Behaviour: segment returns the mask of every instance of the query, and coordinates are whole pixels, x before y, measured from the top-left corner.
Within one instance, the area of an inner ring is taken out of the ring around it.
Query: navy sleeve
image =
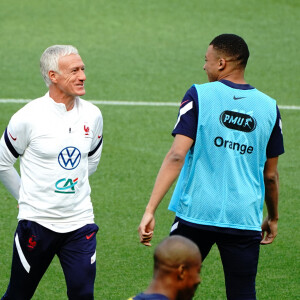
[[[278,107],[277,108],[277,119],[269,140],[266,151],[267,158],[277,157],[278,156],[284,153],[284,148],[282,130],[282,125],[280,113]]]
[[[197,132],[198,114],[198,97],[196,89],[193,85],[186,93],[182,100],[179,110],[177,121],[173,130],[172,135],[180,134],[192,138],[195,142]]]

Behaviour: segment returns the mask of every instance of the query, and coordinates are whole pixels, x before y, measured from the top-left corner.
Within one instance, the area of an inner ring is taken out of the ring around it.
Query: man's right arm
[[[177,121],[171,135],[175,136],[173,143],[162,164],[156,179],[154,187],[149,201],[138,229],[140,238],[140,242],[147,246],[151,246],[150,242],[152,238],[155,225],[155,220],[154,215],[158,206],[169,189],[177,178],[183,166],[186,154],[192,146],[196,138],[198,114],[197,93],[196,89],[193,85],[186,93],[181,102],[178,115]]]
[[[140,242],[147,246],[151,246],[150,240],[152,239],[155,222],[154,215],[157,208],[161,201],[172,185],[177,178],[181,170],[185,160],[185,156],[193,144],[194,140],[190,138],[183,135],[177,134],[175,138],[171,148],[167,154],[162,164],[156,179],[154,187],[149,201],[142,219],[138,229],[140,237]]]
[[[5,141],[5,137],[7,139],[9,138],[4,136],[7,135],[7,130],[3,135],[0,142],[0,180],[6,188],[12,195],[17,201],[19,198],[20,180],[21,182],[20,177],[14,166],[13,166],[17,159],[11,152],[8,147]]]
[[[277,234],[277,225],[279,217],[278,208],[279,186],[279,176],[277,168],[278,161],[278,157],[274,157],[272,158],[268,158],[265,164],[264,172],[265,192],[265,200],[268,214],[263,222],[262,227],[262,231],[263,239],[260,243],[264,245],[272,243],[275,238]]]
[[[7,127],[2,136],[0,143],[0,180],[15,199],[19,200],[19,193],[21,181],[20,177],[18,173],[14,167],[14,165],[19,156],[23,154],[27,146],[28,142],[26,115],[26,113],[24,118],[24,110],[20,110],[13,115]]]

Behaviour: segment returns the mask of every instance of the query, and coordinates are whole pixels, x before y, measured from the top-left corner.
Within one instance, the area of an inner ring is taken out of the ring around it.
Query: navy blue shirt
[[[178,119],[174,129],[172,132],[172,135],[180,134],[189,137],[195,141],[197,135],[198,115],[199,110],[198,107],[198,97],[196,89],[193,85],[186,93],[182,100],[178,116]],[[267,158],[277,157],[279,155],[284,153],[284,147],[283,142],[281,118],[279,110],[277,105],[277,116],[276,121],[267,146],[266,153]],[[247,235],[257,235],[257,231],[246,230],[242,230],[226,228],[218,228],[220,227],[202,225],[191,223],[176,217],[174,222],[178,221],[190,226],[205,230],[212,231],[229,234],[240,235],[238,234]],[[253,89],[255,88],[248,84],[236,84],[232,82],[225,80],[221,80],[222,83],[232,88],[245,90],[248,89]],[[188,105],[192,101],[194,105]]]
[[[186,93],[182,101],[180,107],[180,111],[185,107],[192,101],[193,105],[191,109],[186,109],[187,111],[181,115],[179,112],[179,119],[176,126],[172,132],[172,135],[180,134],[189,137],[194,140],[196,139],[197,126],[198,120],[198,97],[196,89],[193,85]],[[282,132],[281,127],[281,118],[279,110],[277,105],[277,118],[271,135],[267,146],[266,153],[267,158],[277,157],[279,155],[284,153],[284,149]],[[222,83],[236,89],[244,89],[242,90],[251,89],[255,88],[248,84],[236,84],[232,82],[225,80],[221,80]]]
[[[131,299],[136,300],[168,300],[170,299],[165,296],[161,294],[147,294],[141,293]]]

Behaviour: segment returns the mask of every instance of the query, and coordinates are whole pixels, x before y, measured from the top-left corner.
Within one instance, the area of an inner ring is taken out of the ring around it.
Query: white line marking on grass
[[[291,106],[279,105],[277,106],[281,109],[294,110],[300,110],[300,106]]]
[[[88,100],[91,102],[95,104],[112,105],[124,105],[131,106],[174,106],[179,107],[180,103],[181,102],[176,103],[172,102],[155,102],[137,101],[127,101],[101,100]]]
[[[27,103],[31,101],[32,100],[20,99],[0,99],[0,103]]]
[[[164,106],[179,107],[180,103],[181,102],[156,102],[136,101],[125,101],[105,100],[87,100],[95,104],[107,105],[128,106]],[[31,101],[32,100],[26,99],[0,99],[0,103],[27,103]],[[280,105],[278,106],[280,109],[293,110],[300,110],[300,106],[296,106],[294,105],[290,106],[286,105]]]
[[[179,107],[180,103],[181,102],[176,103],[172,102],[156,102],[136,101],[124,101],[106,100],[87,100],[95,104],[110,105],[118,105],[123,106],[121,105],[128,106],[174,106]],[[0,103],[27,103],[31,101],[32,100],[26,99],[0,99]]]

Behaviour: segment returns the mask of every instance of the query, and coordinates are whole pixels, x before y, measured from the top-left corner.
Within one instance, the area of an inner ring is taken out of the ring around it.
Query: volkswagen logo
[[[59,153],[58,160],[58,161],[61,167],[67,170],[71,170],[76,168],[79,164],[81,159],[81,155],[80,151],[77,148],[70,146],[65,148]]]

